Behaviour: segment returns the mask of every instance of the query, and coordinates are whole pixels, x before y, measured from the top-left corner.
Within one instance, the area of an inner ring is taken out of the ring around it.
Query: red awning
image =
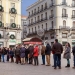
[[[24,42],[24,44],[39,44],[39,45],[43,43],[41,42]]]

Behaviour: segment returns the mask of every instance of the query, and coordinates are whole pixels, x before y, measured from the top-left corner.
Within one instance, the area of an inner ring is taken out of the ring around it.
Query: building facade
[[[21,16],[21,25],[22,29],[21,36],[21,41],[26,38],[27,32],[27,17],[25,16]]]
[[[21,0],[0,0],[0,46],[9,47],[14,47],[16,44],[21,43]]]
[[[47,40],[48,40],[50,44],[53,44],[55,38],[59,39],[59,42],[63,44],[63,47],[67,41],[71,44],[71,46],[75,45],[75,0],[38,0],[37,2],[31,5],[27,8],[28,16],[28,28],[29,28],[27,32],[28,32],[28,37],[34,36],[38,36],[39,37],[37,34],[37,32],[40,28],[41,31],[43,28],[44,32],[44,36],[42,37],[41,37],[44,41]]]

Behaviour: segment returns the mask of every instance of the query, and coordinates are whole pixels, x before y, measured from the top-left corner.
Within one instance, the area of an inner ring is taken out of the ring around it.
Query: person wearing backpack
[[[73,69],[75,69],[75,45],[72,50],[74,60],[74,64]]]

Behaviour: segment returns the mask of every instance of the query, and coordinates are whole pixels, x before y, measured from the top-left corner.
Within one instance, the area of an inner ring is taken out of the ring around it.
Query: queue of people
[[[61,68],[61,55],[63,52],[63,58],[67,60],[67,65],[64,67],[69,68],[70,66],[71,52],[71,47],[69,43],[66,43],[65,47],[65,51],[63,48],[62,43],[61,45],[58,41],[58,39],[55,39],[54,43],[52,47],[50,46],[49,42],[45,42],[46,44],[46,46],[44,46],[44,42],[43,44],[42,42],[41,49],[38,44],[32,45],[34,44],[24,45],[26,46],[22,45],[18,45],[14,48],[5,48],[7,47],[0,48],[0,62],[9,62],[9,59],[11,59],[11,63],[15,62],[17,64],[20,63],[21,65],[30,64],[35,65],[33,66],[38,66],[39,65],[39,61],[38,56],[40,55],[40,51],[41,51],[42,63],[41,65],[51,66],[51,61],[50,57],[51,59],[51,54],[53,54],[54,65],[51,67],[54,67],[54,69],[57,69],[57,66],[60,70]],[[73,69],[75,69],[75,45],[72,49],[73,56],[74,60],[74,64]],[[15,61],[14,60],[15,57]]]

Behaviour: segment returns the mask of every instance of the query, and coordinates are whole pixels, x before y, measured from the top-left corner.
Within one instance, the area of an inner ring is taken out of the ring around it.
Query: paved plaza
[[[60,69],[54,70],[52,66],[42,66],[41,63],[41,57],[39,57],[39,61],[40,65],[38,66],[28,65],[30,64],[23,65],[12,63],[2,63],[1,61],[0,66],[0,75],[72,75],[73,74],[74,75],[75,73],[75,69],[72,69],[73,63],[73,59],[71,59],[71,67],[70,68],[66,68],[64,67],[66,64],[66,60],[64,59],[62,59],[62,68],[63,69],[59,70]],[[51,58],[51,65],[53,65],[52,55]]]

